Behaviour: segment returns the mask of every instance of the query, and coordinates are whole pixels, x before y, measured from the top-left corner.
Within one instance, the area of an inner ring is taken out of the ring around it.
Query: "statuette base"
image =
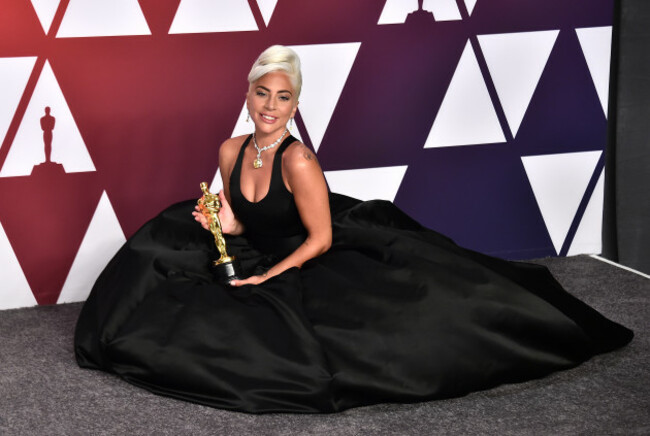
[[[211,262],[211,271],[215,280],[223,284],[229,284],[230,281],[235,280],[240,280],[244,278],[242,269],[238,259],[231,257],[229,261],[222,262],[218,261]]]

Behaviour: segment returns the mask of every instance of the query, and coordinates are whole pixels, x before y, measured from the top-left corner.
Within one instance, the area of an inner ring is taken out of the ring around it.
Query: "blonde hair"
[[[276,71],[281,71],[287,74],[296,94],[296,101],[301,93],[302,80],[300,59],[295,51],[288,47],[279,45],[274,45],[262,52],[253,65],[247,79],[251,85],[263,76],[268,73]]]

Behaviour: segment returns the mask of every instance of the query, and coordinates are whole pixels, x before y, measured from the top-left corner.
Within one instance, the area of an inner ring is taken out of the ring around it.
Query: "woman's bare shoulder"
[[[243,135],[231,138],[224,141],[221,145],[219,151],[219,159],[222,165],[224,164],[229,165],[234,162],[245,139],[249,135]]]
[[[245,139],[248,135],[242,135],[226,139],[220,146],[220,152],[231,153],[238,152]]]
[[[311,168],[318,169],[320,168],[315,154],[312,150],[300,141],[294,141],[286,150],[283,157],[283,163],[288,171],[293,171],[295,170],[300,171]]]

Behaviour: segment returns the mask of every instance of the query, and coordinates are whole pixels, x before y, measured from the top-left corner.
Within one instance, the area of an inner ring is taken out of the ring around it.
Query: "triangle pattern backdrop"
[[[408,166],[396,166],[394,167],[371,168],[351,170],[331,171],[325,171],[325,176],[331,191],[343,194],[363,200],[372,200],[377,199],[390,201],[394,201]]]
[[[18,105],[24,91],[33,68],[36,61],[36,57],[16,57],[14,58],[0,58],[0,77],[3,77],[0,81],[0,94],[3,96],[0,99],[0,141],[3,141]]]
[[[3,228],[0,222],[0,258],[3,266],[0,270],[0,293],[1,309],[9,309],[35,305],[36,301],[29,285]]]
[[[216,158],[219,143],[230,135],[250,134],[240,79],[261,49],[272,44],[290,44],[301,57],[305,79],[293,134],[315,150],[331,190],[366,200],[391,200],[426,226],[439,230],[470,248],[516,258],[600,252],[604,177],[602,155],[606,141],[608,90],[613,0],[592,0],[589,8],[576,12],[560,0],[532,0],[524,6],[502,0],[423,0],[421,12],[417,0],[318,2],[175,0],[158,1],[120,0],[26,0],[22,2],[0,2],[0,18],[13,17],[0,30],[0,265],[0,308],[84,300],[101,269],[136,227],[168,204],[197,196],[198,181],[210,181],[213,193],[223,188]],[[38,241],[57,241],[42,249],[21,227],[26,211],[15,206],[25,198],[48,205],[47,237]],[[52,137],[52,163],[44,166],[46,140],[41,122],[47,106],[55,120]],[[41,261],[56,251],[64,260],[53,259],[47,270],[56,271],[56,280],[42,279]]]
[[[505,138],[473,49],[469,40],[464,49],[453,77],[425,144],[425,148],[457,146],[505,142]]]
[[[45,34],[49,33],[48,32],[60,2],[60,0],[31,0],[33,6],[36,12]]]
[[[602,152],[598,151],[522,157],[523,164],[542,215],[554,246],[557,253],[560,251],[587,187]]]
[[[602,244],[600,240],[592,237],[602,233],[602,216],[604,200],[604,170],[602,170],[597,183],[569,249],[566,255],[571,256],[586,253],[600,253],[602,248]]]
[[[478,0],[464,0],[468,13],[471,16],[477,1]]]
[[[66,172],[75,172],[96,171],[93,163],[70,110],[49,63],[46,61],[27,109],[6,160],[0,172],[0,177],[27,176],[31,174],[33,167],[45,161],[43,134],[40,125],[40,120],[45,114],[45,108],[49,107],[55,119],[55,126],[53,131],[52,152],[52,161],[62,164]]]
[[[258,30],[256,22],[247,0],[232,0],[225,2],[210,0],[181,0],[180,4],[169,32],[171,34],[225,32],[248,31],[254,31]],[[269,5],[265,4],[265,11],[268,15]]]
[[[95,37],[141,35],[151,35],[150,30],[137,0],[96,0],[92,1],[82,0],[70,0],[58,32],[56,37]]]
[[[611,53],[611,48],[612,30],[611,26],[603,26],[605,27],[586,28],[576,29],[585,58],[605,115],[607,117],[609,81],[609,73]]]
[[[515,137],[520,126],[529,103],[546,64],[559,31],[553,30],[552,31],[526,32],[509,34],[483,35],[478,36],[479,41],[500,100],[502,104],[512,132]]]
[[[300,46],[291,46],[298,54],[301,60],[303,77],[310,77],[310,81],[303,85],[300,97],[300,112],[310,136],[313,148],[317,152],[320,146],[355,60],[362,43],[353,43],[304,45]]]
[[[58,303],[63,303],[83,301],[87,298],[90,291],[88,284],[95,281],[104,267],[126,240],[106,192],[103,192],[94,215],[75,258],[58,299]]]
[[[256,0],[259,7],[265,23],[267,27],[268,26],[278,1],[279,0]]]

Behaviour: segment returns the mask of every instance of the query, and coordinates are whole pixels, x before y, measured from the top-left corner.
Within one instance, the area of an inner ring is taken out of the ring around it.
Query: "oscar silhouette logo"
[[[408,14],[406,18],[405,23],[409,25],[429,25],[436,22],[435,18],[432,12],[425,10],[423,6],[424,0],[418,0],[418,9]]]
[[[226,284],[233,280],[243,278],[240,263],[234,256],[228,256],[226,249],[226,242],[223,235],[221,223],[218,214],[221,208],[221,203],[218,195],[210,193],[206,182],[202,182],[200,185],[203,195],[197,203],[201,212],[207,219],[209,226],[209,231],[213,234],[216,246],[220,255],[219,259],[213,262],[213,266],[212,270],[216,279]]]
[[[32,175],[42,175],[46,174],[50,176],[54,175],[65,174],[65,171],[62,164],[52,161],[52,148],[54,132],[56,122],[56,118],[51,115],[51,108],[47,105],[44,110],[45,114],[44,116],[40,118],[40,126],[43,133],[43,137],[45,160],[38,165],[34,166],[31,172]]]
[[[53,132],[55,125],[55,118],[50,114],[51,110],[49,106],[45,108],[45,115],[40,120],[41,129],[43,130],[43,137],[45,148],[45,162],[47,163],[51,162],[52,141],[53,137]]]

